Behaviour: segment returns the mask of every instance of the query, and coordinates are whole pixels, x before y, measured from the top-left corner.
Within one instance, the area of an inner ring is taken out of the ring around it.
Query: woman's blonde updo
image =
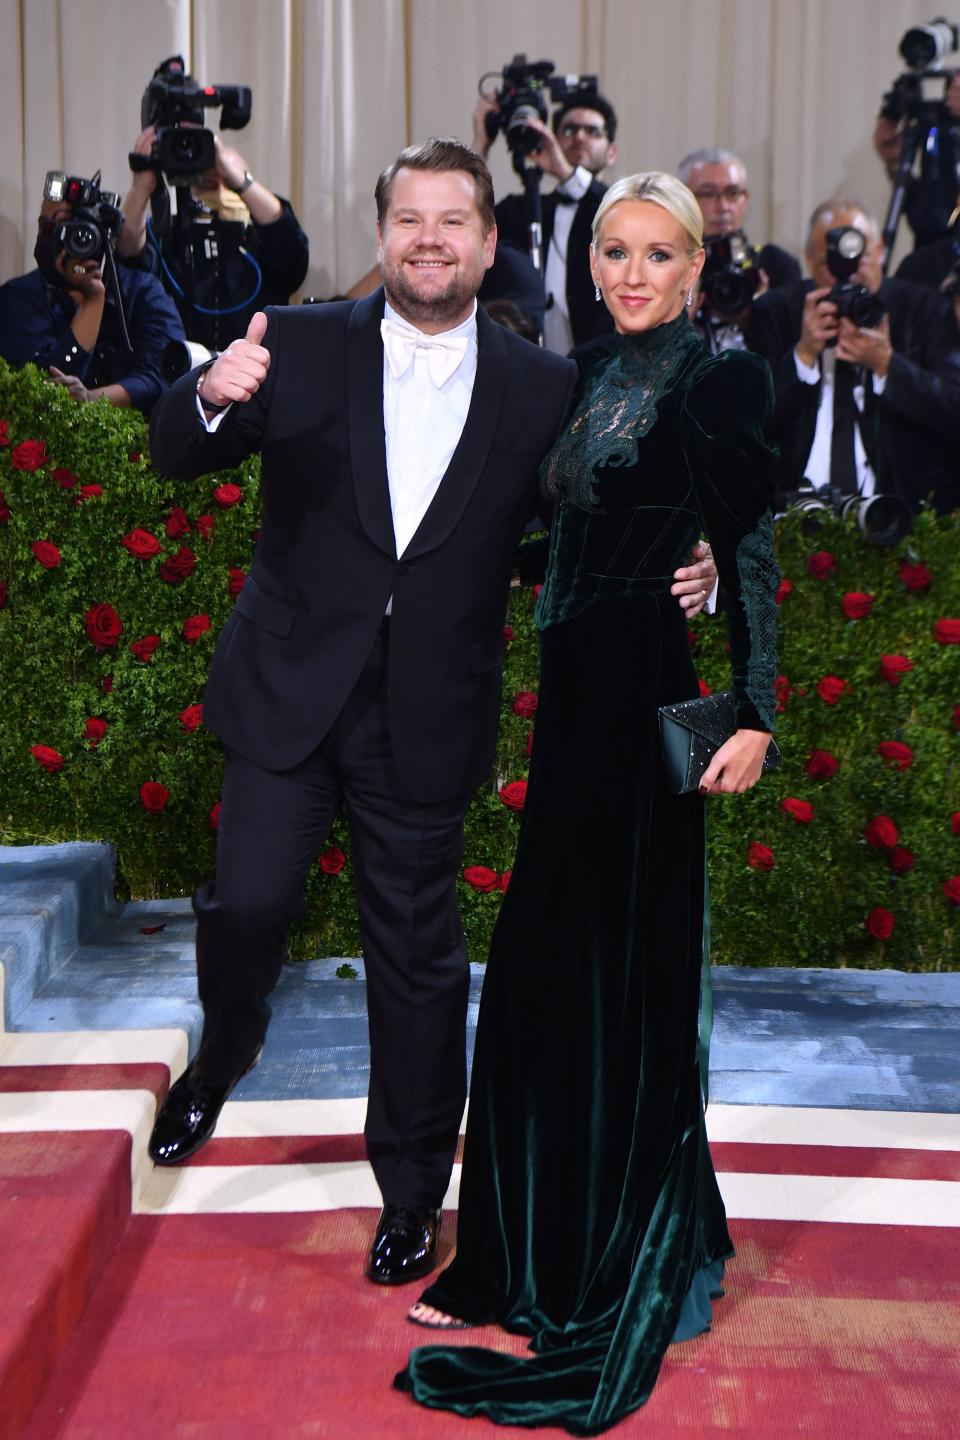
[[[610,209],[621,201],[644,201],[658,205],[669,213],[680,223],[688,238],[687,254],[692,259],[703,246],[703,223],[701,211],[695,196],[685,184],[674,176],[665,172],[645,172],[626,177],[613,184],[607,191],[596,213],[592,228],[592,246],[596,249],[603,222]]]

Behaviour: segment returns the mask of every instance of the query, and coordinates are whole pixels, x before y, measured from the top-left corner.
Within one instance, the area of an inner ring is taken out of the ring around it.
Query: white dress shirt
[[[566,290],[569,239],[578,204],[587,193],[593,178],[591,172],[582,166],[578,166],[567,180],[557,188],[557,193],[573,199],[577,204],[556,203],[550,242],[546,257],[544,280],[547,297],[552,297],[544,316],[544,348],[566,356],[574,345],[569,315]]]
[[[820,383],[821,387],[814,437],[804,470],[804,475],[817,489],[829,487],[832,443],[836,355],[833,347],[826,347],[821,355],[820,368],[806,365],[794,350],[794,360],[798,378],[802,383],[812,385]],[[864,413],[865,389],[862,383],[854,386],[853,395],[858,417],[854,432],[854,450],[858,493],[867,498],[875,493],[875,477],[866,455],[860,431],[860,422]],[[871,375],[871,388],[875,397],[882,395],[886,378]]]
[[[413,537],[437,491],[462,434],[470,406],[477,368],[476,301],[469,317],[458,326],[435,337],[425,335],[385,304],[385,316],[392,324],[425,341],[466,337],[468,344],[463,358],[446,381],[438,387],[431,375],[428,349],[416,348],[413,361],[401,376],[395,378],[385,351],[383,366],[383,408],[387,473],[397,554],[400,558]]]

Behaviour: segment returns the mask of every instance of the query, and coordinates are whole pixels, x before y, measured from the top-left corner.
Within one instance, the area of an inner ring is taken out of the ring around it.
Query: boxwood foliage
[[[213,645],[252,561],[258,526],[258,461],[184,485],[160,478],[150,466],[144,420],[102,404],[79,407],[31,366],[16,373],[0,362],[0,675],[4,710],[0,736],[0,839],[9,845],[100,838],[114,845],[120,896],[154,897],[188,893],[212,873],[221,767],[217,743],[199,721]],[[867,545],[852,526],[826,514],[816,526],[791,515],[777,525],[781,568],[778,736],[785,764],[747,795],[708,802],[714,955],[718,963],[887,966],[921,970],[960,968],[960,567],[960,518],[922,514],[908,539],[892,549]],[[494,773],[473,801],[466,825],[460,900],[471,958],[483,960],[512,864],[537,701],[537,654],[531,591],[514,590],[509,603],[500,744]],[[357,955],[359,942],[348,830],[339,819],[310,876],[306,909],[290,946],[294,955]],[[721,618],[699,617],[689,635],[702,686],[717,689],[729,684],[725,628]],[[570,834],[571,852],[593,843],[588,830]]]

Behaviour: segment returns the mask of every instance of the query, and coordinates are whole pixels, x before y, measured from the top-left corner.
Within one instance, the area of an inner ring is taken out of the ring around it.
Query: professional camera
[[[743,231],[738,229],[727,234],[704,237],[705,258],[701,280],[702,295],[713,311],[724,316],[736,316],[751,303],[761,282],[761,277],[758,260],[759,249],[750,245]]]
[[[70,218],[53,225],[52,237],[55,254],[64,250],[77,259],[101,259],[118,237],[123,222],[119,194],[100,190],[100,170],[89,180],[66,175],[61,172],[49,171],[46,176],[43,193],[46,200],[69,204],[73,210]]]
[[[865,540],[877,545],[895,545],[911,531],[913,522],[910,510],[903,500],[892,494],[846,496],[833,492],[827,487],[817,488],[805,477],[797,489],[786,497],[783,508],[774,518],[779,519],[792,512],[801,516],[801,529],[808,535],[815,535],[825,517],[834,513],[842,519],[853,519],[860,534]]]
[[[205,108],[222,107],[220,125],[222,129],[240,129],[246,126],[251,117],[252,97],[250,87],[234,85],[199,86],[185,71],[182,55],[167,58],[156,70],[144,93],[141,104],[141,127],[156,126],[157,137],[150,156],[129,155],[132,170],[152,169],[162,172],[176,183],[179,177],[200,175],[215,164],[214,135],[203,124]]]
[[[879,296],[860,283],[853,283],[850,278],[856,271],[866,247],[866,238],[861,231],[851,226],[837,226],[828,231],[826,237],[826,264],[837,282],[823,300],[837,305],[839,317],[847,318],[858,328],[876,328],[885,313],[885,306]]]
[[[598,77],[594,75],[556,75],[554,62],[547,60],[528,62],[526,54],[518,54],[499,72],[489,72],[481,77],[479,84],[480,93],[485,95],[484,84],[493,77],[501,82],[495,96],[500,109],[489,112],[485,119],[487,134],[491,142],[502,129],[516,166],[522,164],[523,158],[542,147],[542,135],[528,124],[531,119],[547,122],[548,116],[547,94],[554,104],[572,97],[582,97],[585,106],[598,94]]]
[[[945,104],[946,90],[958,71],[943,67],[942,60],[960,47],[960,28],[942,17],[906,32],[898,48],[909,69],[895,80],[890,90],[883,96],[880,113],[883,118],[901,127],[899,162],[883,230],[885,270],[891,256],[901,215],[906,208],[914,230],[928,241],[946,232],[960,182],[960,128]],[[913,177],[918,154],[920,158],[919,176]]]

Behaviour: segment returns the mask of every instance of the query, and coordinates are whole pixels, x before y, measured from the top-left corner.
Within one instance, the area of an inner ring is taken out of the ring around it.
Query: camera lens
[[[175,159],[178,164],[186,168],[192,165],[199,167],[202,150],[202,142],[201,135],[197,133],[191,133],[189,129],[177,128],[169,138],[169,149],[171,157]]]
[[[521,104],[516,106],[506,126],[506,139],[513,153],[528,154],[539,149],[543,142],[543,135],[529,125],[529,120],[540,120],[539,112],[533,105]]]
[[[755,271],[749,270],[742,271],[732,268],[716,272],[708,277],[704,284],[704,292],[708,301],[714,310],[723,315],[735,315],[751,303],[759,279]]]
[[[69,254],[79,259],[96,258],[102,251],[102,237],[100,231],[89,223],[82,221],[73,221],[64,224],[62,232],[63,245]]]
[[[864,287],[858,286],[849,296],[843,312],[854,325],[863,328],[875,328],[880,322],[884,313],[884,305],[879,298]]]
[[[912,516],[906,504],[896,495],[876,495],[869,497],[854,496],[843,506],[842,515],[844,519],[852,514],[855,518],[858,530],[865,539],[877,545],[893,545],[908,534],[912,526]]]

